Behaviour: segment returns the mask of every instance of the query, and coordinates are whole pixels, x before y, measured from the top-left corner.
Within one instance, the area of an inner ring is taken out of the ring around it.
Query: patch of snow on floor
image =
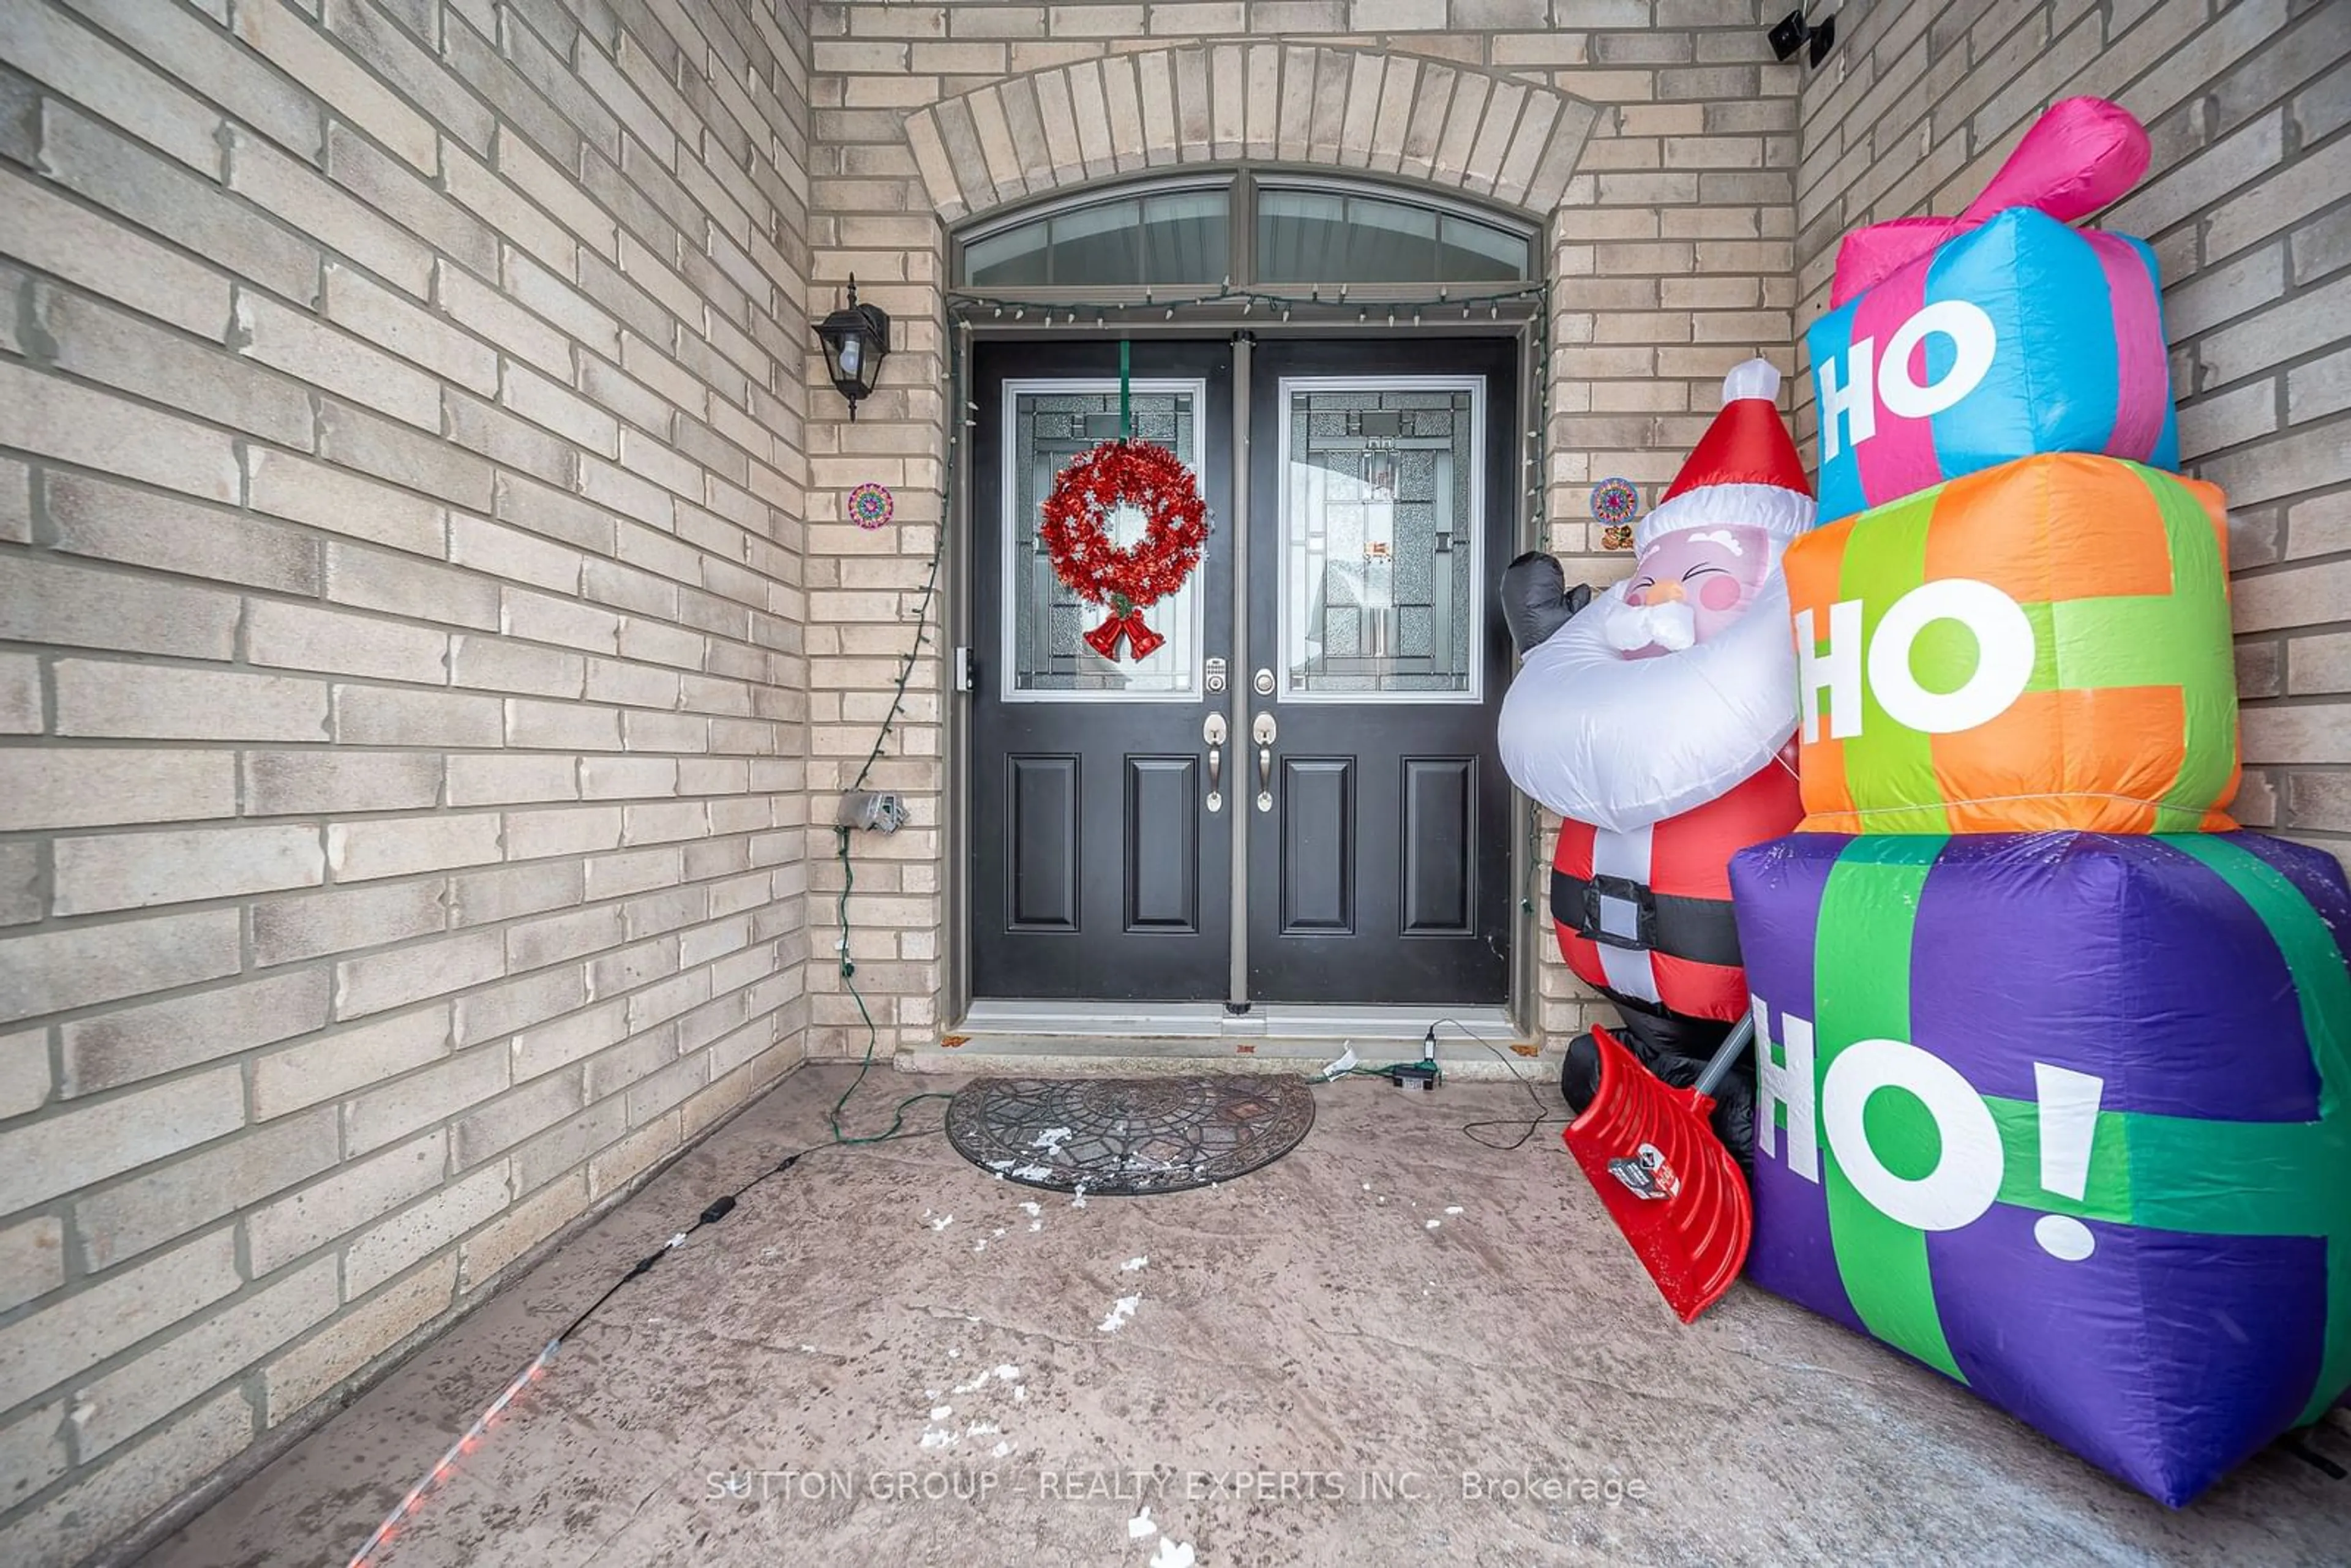
[[[1015,1178],[1028,1180],[1042,1180],[1050,1178],[1053,1173],[1050,1166],[1031,1164],[1019,1167],[1010,1173]]]
[[[993,1436],[1001,1436],[1002,1428],[998,1424],[982,1422],[973,1422],[967,1425],[964,1436],[968,1437]]]
[[[1073,1135],[1073,1129],[1064,1126],[1047,1129],[1040,1133],[1032,1142],[1031,1147],[1044,1149],[1050,1152],[1057,1152],[1061,1145]]]
[[[1144,1504],[1138,1515],[1128,1521],[1128,1531],[1130,1540],[1142,1540],[1157,1533],[1157,1525],[1151,1520],[1149,1504]]]
[[[930,1419],[934,1421],[943,1421],[953,1414],[952,1406],[942,1406],[933,1408],[930,1412]]]
[[[1012,1452],[1013,1447],[1008,1441],[1002,1441],[996,1445],[991,1451],[993,1457],[1001,1458],[1008,1456]]]
[[[936,1428],[928,1428],[922,1435],[921,1445],[925,1449],[943,1448],[953,1445],[957,1439],[953,1432]]]
[[[1041,1214],[1041,1205],[1035,1201],[1023,1201],[1019,1207],[1027,1214],[1032,1218],[1036,1218]]]
[[[1011,1157],[986,1162],[986,1167],[999,1174],[1010,1169],[1016,1163]]]
[[[976,1253],[982,1252],[986,1249],[987,1243],[986,1238],[977,1240],[972,1250]],[[1430,1224],[1435,1225],[1434,1220]]]
[[[946,1215],[930,1220],[931,1228],[935,1231],[941,1231],[953,1222],[954,1216]]]
[[[1127,1322],[1133,1319],[1139,1305],[1140,1295],[1131,1295],[1120,1298],[1114,1303],[1111,1312],[1099,1326],[1099,1333],[1114,1333]]]
[[[1151,1561],[1150,1568],[1195,1568],[1196,1558],[1192,1543],[1176,1542],[1170,1537],[1162,1536],[1157,1550]]]
[[[1465,1209],[1460,1206],[1449,1206],[1444,1211],[1447,1216],[1458,1216],[1463,1213]]]
[[[1081,1183],[1074,1189],[1071,1207],[1077,1208],[1084,1208],[1087,1205],[1085,1186]]]
[[[1144,1268],[1149,1262],[1147,1256],[1137,1256],[1123,1263],[1121,1267],[1123,1271],[1134,1271]]]
[[[1442,1221],[1434,1218],[1425,1221],[1425,1228],[1431,1230],[1440,1228]]]

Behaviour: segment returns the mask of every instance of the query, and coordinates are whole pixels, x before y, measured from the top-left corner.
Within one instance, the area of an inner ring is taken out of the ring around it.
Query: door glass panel
[[[1479,701],[1478,655],[1484,601],[1479,541],[1483,386],[1476,378],[1283,380],[1280,498],[1281,689],[1284,699],[1310,701]]]
[[[1200,690],[1203,647],[1203,587],[1207,555],[1220,547],[1213,528],[1202,561],[1181,590],[1143,611],[1146,623],[1167,641],[1145,659],[1133,659],[1131,644],[1122,644],[1115,663],[1096,653],[1081,637],[1108,616],[1107,609],[1084,602],[1061,582],[1038,532],[1043,506],[1061,468],[1102,441],[1117,438],[1119,398],[1116,382],[1007,382],[1005,529],[1003,695],[1008,701],[1072,701],[1094,699],[1191,700]],[[1197,421],[1206,391],[1199,382],[1135,382],[1130,404],[1136,436],[1171,450],[1197,476],[1199,457]],[[1109,532],[1121,548],[1132,547],[1143,535],[1141,513],[1122,507],[1108,518]]]

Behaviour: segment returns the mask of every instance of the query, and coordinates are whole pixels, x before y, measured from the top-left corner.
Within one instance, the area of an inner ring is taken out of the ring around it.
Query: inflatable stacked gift
[[[2147,161],[2144,131],[2115,105],[2078,99],[2052,108],[1982,199],[1959,216],[1861,230],[1841,250],[1831,313],[1808,334],[1821,405],[1823,515],[1834,520],[1790,547],[1785,562],[1800,679],[1802,831],[1743,852],[1731,868],[1737,927],[1759,1025],[1752,1280],[1949,1375],[2131,1484],[2178,1506],[2286,1429],[2318,1418],[2351,1383],[2351,889],[2331,856],[2238,831],[2224,814],[2239,773],[2221,495],[2178,475],[2152,261],[2138,242],[2067,227],[2134,182]]]

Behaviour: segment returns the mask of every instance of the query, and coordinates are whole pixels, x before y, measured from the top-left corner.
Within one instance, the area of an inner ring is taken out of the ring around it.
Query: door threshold
[[[1418,1061],[1428,1027],[1438,1021],[1437,1060],[1447,1076],[1463,1081],[1556,1081],[1557,1064],[1545,1062],[1537,1040],[1514,1027],[1503,1009],[1494,1005],[1313,1006],[1267,1002],[1236,1017],[1216,1003],[1091,1003],[994,999],[974,1001],[964,1021],[941,1040],[900,1049],[893,1064],[901,1071],[949,1073],[1007,1072],[1089,1076],[1177,1074],[1202,1071],[1315,1073],[1352,1047],[1362,1064]]]
[[[1305,1004],[1262,1001],[1243,1014],[1230,1014],[1220,1002],[1107,1002],[989,998],[974,1000],[955,1033],[966,1036],[1068,1037],[1081,1041],[1139,1040],[1262,1040],[1419,1041],[1432,1024],[1441,1024],[1438,1040],[1474,1043],[1473,1035],[1499,1046],[1524,1040],[1502,1007],[1489,1004]]]

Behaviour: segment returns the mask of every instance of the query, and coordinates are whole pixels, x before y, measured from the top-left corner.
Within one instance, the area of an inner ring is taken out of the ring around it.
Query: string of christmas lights
[[[1377,291],[1369,297],[1352,292],[1353,285],[1311,286],[1304,295],[1255,287],[1235,287],[1228,277],[1214,288],[1163,298],[1148,287],[1140,301],[1053,300],[952,290],[946,298],[946,312],[951,337],[956,321],[1026,324],[1033,316],[1040,325],[1109,330],[1155,312],[1165,321],[1189,311],[1221,311],[1215,326],[1250,322],[1261,309],[1268,319],[1289,324],[1301,309],[1315,322],[1344,327],[1350,309],[1356,326],[1371,326],[1375,312],[1386,328],[1439,326],[1457,310],[1462,322],[1473,321],[1482,309],[1489,321],[1499,321],[1504,308],[1534,304],[1529,318],[1533,338],[1529,362],[1531,419],[1527,444],[1528,495],[1536,538],[1544,526],[1542,468],[1551,404],[1551,284],[1545,280],[1484,291],[1458,292],[1444,287],[1430,296],[1399,297]],[[951,372],[949,398],[959,399],[962,392]],[[962,426],[970,428],[972,405],[957,402],[967,412]]]

